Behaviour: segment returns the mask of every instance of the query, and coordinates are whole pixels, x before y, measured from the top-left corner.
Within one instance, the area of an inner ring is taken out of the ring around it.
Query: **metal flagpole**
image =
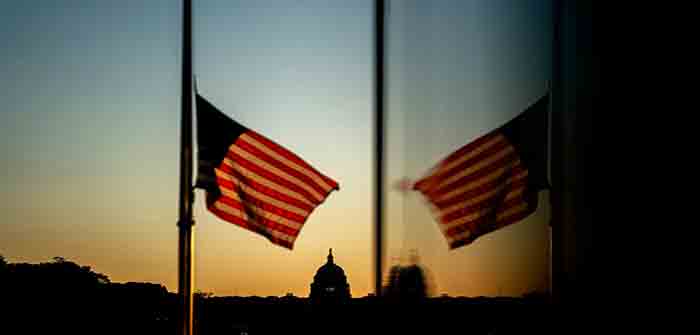
[[[193,302],[192,298],[193,280],[193,233],[192,228],[194,224],[192,209],[193,200],[192,175],[193,158],[192,137],[192,40],[191,30],[192,6],[191,0],[183,0],[182,63],[181,121],[180,181],[179,212],[179,219],[177,223],[179,231],[178,266],[178,334],[185,335],[192,335]]]
[[[551,83],[549,89],[549,110],[550,114],[549,131],[549,142],[551,146],[550,164],[551,184],[550,195],[551,215],[550,223],[551,235],[551,252],[550,256],[551,268],[551,296],[553,304],[559,304],[562,300],[562,287],[563,271],[562,244],[563,239],[561,232],[563,224],[562,207],[562,184],[563,178],[562,151],[561,109],[559,108],[561,87],[561,79],[560,22],[561,18],[560,14],[561,6],[561,0],[553,0],[552,5],[553,25],[552,48],[552,64]]]
[[[384,0],[375,0],[375,30],[374,63],[375,67],[374,90],[375,132],[375,188],[374,192],[375,198],[375,225],[374,229],[375,233],[374,245],[375,257],[375,294],[378,298],[381,294],[383,250],[383,224],[384,214],[383,205],[385,164],[384,163],[384,123],[385,119],[384,110],[385,105],[384,96],[384,35],[385,4]]]
[[[549,290],[550,298],[553,293],[552,281],[553,271],[552,242],[553,235],[552,234],[553,221],[552,209],[555,204],[555,200],[553,200],[552,171],[553,164],[552,159],[552,134],[551,130],[552,124],[552,81],[551,79],[546,82],[546,92],[548,101],[547,114],[547,149],[548,165],[547,178],[549,185],[549,192],[550,214],[549,223],[548,225],[547,256],[549,264],[547,278],[547,289]]]

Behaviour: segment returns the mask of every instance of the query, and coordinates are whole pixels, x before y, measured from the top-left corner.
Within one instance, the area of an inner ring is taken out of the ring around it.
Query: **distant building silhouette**
[[[332,249],[329,249],[329,253],[327,257],[327,263],[322,266],[318,269],[310,286],[311,290],[309,297],[312,303],[322,303],[327,304],[340,303],[349,301],[351,297],[349,285],[344,271],[341,267],[334,263],[334,259],[332,253]]]

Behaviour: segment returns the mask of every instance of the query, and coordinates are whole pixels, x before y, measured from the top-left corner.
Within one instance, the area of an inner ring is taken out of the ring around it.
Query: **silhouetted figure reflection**
[[[429,282],[427,272],[422,265],[419,264],[417,252],[413,250],[410,257],[410,263],[407,265],[395,265],[391,267],[387,281],[383,289],[383,295],[390,300],[397,300],[401,302],[419,302],[425,299],[429,296]]]

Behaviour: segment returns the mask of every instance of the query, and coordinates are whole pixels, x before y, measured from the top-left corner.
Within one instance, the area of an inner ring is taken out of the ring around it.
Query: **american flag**
[[[429,174],[416,182],[412,188],[421,192],[429,202],[432,211],[451,249],[469,244],[479,237],[508,225],[518,222],[534,212],[537,207],[538,191],[547,187],[547,118],[548,96],[544,96],[518,116],[501,127],[490,132],[469,143],[448,156],[436,165]]]
[[[262,235],[275,244],[291,249],[305,222],[316,207],[321,204],[332,191],[340,189],[337,182],[321,173],[295,154],[262,135],[239,124],[225,115],[197,93],[196,99],[198,132],[198,166],[197,187],[202,188],[206,191],[206,204],[209,211],[226,221]]]

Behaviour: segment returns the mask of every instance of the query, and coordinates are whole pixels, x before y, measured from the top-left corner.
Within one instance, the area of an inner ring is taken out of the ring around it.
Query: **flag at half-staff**
[[[224,220],[264,236],[275,244],[291,249],[305,222],[316,207],[322,203],[332,191],[339,189],[339,184],[310,165],[295,154],[269,139],[256,132],[241,125],[224,114],[197,93],[196,100],[197,113],[198,169],[196,187],[206,190],[206,205],[209,211]]]
[[[451,249],[466,245],[483,235],[511,224],[518,222],[534,212],[538,205],[538,191],[548,187],[547,176],[547,139],[548,95],[545,95],[519,115],[504,125],[476,139],[448,156],[434,167],[429,174],[415,183],[413,188],[423,194],[430,204],[433,214]]]

